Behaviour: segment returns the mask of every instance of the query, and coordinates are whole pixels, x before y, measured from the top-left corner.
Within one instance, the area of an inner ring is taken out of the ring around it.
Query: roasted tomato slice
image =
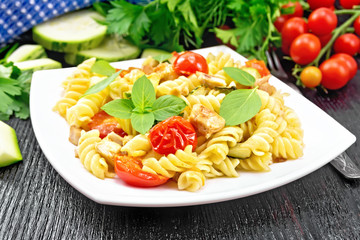
[[[199,72],[208,73],[208,65],[206,60],[202,55],[192,52],[185,52],[179,55],[178,55],[173,64],[173,67],[176,73],[182,75],[186,75],[186,76],[190,75],[199,71]]]
[[[134,157],[118,155],[116,155],[115,159],[115,170],[120,179],[130,185],[141,187],[153,187],[161,185],[167,182],[169,178],[163,176],[150,173],[146,172],[142,170],[142,164],[140,160]]]
[[[109,115],[104,111],[100,111],[92,117],[92,121],[88,123],[89,130],[90,129],[95,129],[99,130],[100,134],[100,138],[102,138],[106,137],[109,133],[113,132],[123,137],[127,135],[127,133],[120,128],[120,126],[115,117]]]
[[[251,67],[257,69],[261,76],[262,77],[266,76],[270,74],[270,72],[267,68],[264,62],[265,61],[254,59],[248,61],[244,64],[248,67]]]
[[[194,150],[197,144],[197,136],[194,128],[190,122],[179,116],[173,116],[159,123],[152,128],[149,132],[149,137],[152,147],[155,152],[166,155],[172,153],[174,154],[178,149],[184,150],[187,145],[192,145]]]

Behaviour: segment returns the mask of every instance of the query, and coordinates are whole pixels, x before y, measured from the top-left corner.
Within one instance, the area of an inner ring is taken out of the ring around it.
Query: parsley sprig
[[[178,97],[171,95],[166,95],[156,99],[155,90],[150,80],[144,75],[136,80],[133,86],[131,94],[131,99],[116,99],[104,105],[102,109],[110,115],[122,119],[131,119],[131,123],[135,130],[143,134],[145,134],[153,125],[156,120],[161,121],[173,116],[180,114],[186,106],[185,101]]]

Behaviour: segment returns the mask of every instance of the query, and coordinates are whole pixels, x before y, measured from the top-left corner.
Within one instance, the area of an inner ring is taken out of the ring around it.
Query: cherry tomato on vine
[[[298,17],[294,17],[286,21],[283,27],[281,32],[282,42],[282,50],[284,54],[289,54],[290,47],[292,42],[295,38],[301,34],[308,32],[308,27],[306,21],[303,19]]]
[[[330,34],[326,35],[318,36],[321,43],[321,47],[323,48],[331,39],[332,38],[332,34]]]
[[[140,160],[134,157],[118,155],[116,155],[114,160],[115,164],[115,171],[119,178],[125,182],[130,185],[141,187],[152,187],[161,185],[167,182],[169,178],[159,175],[151,173],[146,172],[142,170],[142,164]]]
[[[346,9],[351,9],[354,7],[352,6],[359,5],[360,5],[360,0],[341,0],[339,1],[341,6]]]
[[[323,7],[330,8],[334,6],[335,0],[309,0],[307,1],[311,9],[314,10],[318,8]]]
[[[190,75],[197,72],[197,71],[201,72],[208,73],[208,65],[205,58],[201,55],[197,53],[188,51],[181,54],[176,58],[173,64],[173,67],[176,73],[183,75]]]
[[[127,135],[127,133],[121,129],[120,125],[116,119],[115,117],[109,115],[104,111],[100,111],[93,116],[91,121],[88,123],[88,127],[92,130],[92,129],[96,129],[99,130],[100,134],[100,138],[102,138],[106,137],[109,133],[113,132],[123,137]]]
[[[304,86],[309,88],[313,88],[317,86],[321,83],[322,78],[322,74],[319,68],[313,66],[309,66],[309,67],[304,68],[300,75],[300,79]]]
[[[347,66],[344,61],[336,59],[328,59],[321,63],[320,68],[322,75],[322,79],[321,83],[324,87],[328,89],[333,90],[339,89],[345,86],[349,79],[349,71]]]
[[[357,17],[353,24],[354,29],[356,34],[359,36],[360,36],[360,16],[358,17]]]
[[[274,20],[274,25],[278,31],[279,32],[281,33],[283,27],[286,21],[289,19],[287,15],[282,15],[278,17],[277,17],[275,21]]]
[[[290,2],[282,6],[283,9],[290,8],[290,7],[294,7],[294,12],[291,14],[283,14],[286,15],[290,20],[290,18],[295,17],[303,17],[303,9],[300,3],[298,2]]]
[[[263,77],[266,76],[270,74],[270,72],[266,66],[265,62],[261,60],[253,59],[246,62],[245,63],[246,66],[249,67],[255,68],[260,74],[262,78]]]
[[[344,61],[348,67],[349,69],[349,79],[351,79],[356,75],[358,67],[356,60],[351,56],[347,54],[343,53],[339,53],[332,56],[331,59],[339,59]]]
[[[155,125],[149,132],[149,139],[153,149],[155,152],[166,155],[171,153],[173,154],[179,149],[184,150],[187,145],[192,145],[194,150],[197,144],[197,136],[194,128],[190,122],[179,116],[173,116]]]
[[[309,33],[305,33],[300,35],[292,42],[290,50],[290,55],[294,62],[301,65],[305,65],[311,63],[319,55],[321,48],[321,44],[319,38],[313,34]]]
[[[340,36],[335,40],[334,45],[334,49],[335,53],[346,53],[352,56],[356,54],[359,50],[360,46],[360,41],[358,37],[354,34],[350,33],[347,33]]]
[[[308,20],[308,24],[309,30],[311,30],[315,35],[319,36],[331,34],[332,32],[336,27],[338,22],[336,14],[334,12],[327,8],[322,7],[315,10],[309,15]]]

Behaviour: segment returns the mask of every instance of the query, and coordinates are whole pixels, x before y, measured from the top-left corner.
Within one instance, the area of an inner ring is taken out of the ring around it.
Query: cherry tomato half
[[[185,52],[181,54],[174,60],[173,67],[175,71],[175,72],[181,75],[187,75],[187,76],[197,72],[197,71],[201,72],[208,73],[208,65],[206,60],[202,55],[192,52]]]
[[[268,70],[264,61],[255,59],[253,59],[248,61],[244,64],[248,67],[250,67],[254,68],[260,73],[261,77],[262,77],[266,76],[270,74],[270,71]]]
[[[339,53],[334,55],[330,58],[335,59],[339,59],[344,60],[349,69],[349,79],[351,79],[356,75],[358,67],[356,60],[351,56],[347,54],[343,53]]]
[[[316,87],[317,86],[321,83],[322,78],[322,74],[319,68],[312,66],[308,66],[310,67],[307,67],[301,72],[300,77],[301,82],[303,83],[305,87],[312,88]]]
[[[118,155],[116,155],[114,160],[115,164],[115,171],[119,178],[125,182],[130,185],[141,187],[152,187],[161,185],[167,182],[169,178],[159,175],[146,172],[142,170],[142,164],[140,160],[134,157]]]
[[[294,62],[299,64],[301,65],[305,65],[310,63],[314,60],[315,60],[318,55],[320,52],[321,48],[321,44],[319,38],[313,34],[307,33],[305,33],[300,35],[292,42],[290,50],[290,55]]]
[[[358,17],[357,17],[353,24],[354,29],[356,34],[359,36],[360,36],[360,16]]]
[[[310,14],[308,20],[308,24],[309,30],[311,30],[315,35],[319,36],[331,34],[334,29],[336,28],[338,20],[336,15],[334,12],[327,8],[318,8]]]
[[[167,155],[171,153],[173,154],[179,149],[184,150],[187,145],[192,145],[194,150],[197,144],[197,136],[194,128],[190,122],[179,116],[173,116],[155,125],[149,132],[149,137],[153,150],[158,153]]]
[[[309,0],[307,1],[311,9],[314,10],[321,7],[332,8],[330,7],[334,6],[335,0]]]
[[[104,111],[100,111],[92,117],[92,119],[88,124],[89,129],[95,129],[99,130],[100,134],[100,138],[102,138],[106,137],[109,133],[113,132],[123,137],[127,135],[127,133],[122,130],[120,126],[115,117],[109,115]]]
[[[296,17],[295,17],[286,21],[283,27],[281,32],[282,40],[282,50],[284,54],[289,54],[290,47],[292,42],[295,38],[301,34],[308,32],[308,28],[307,24],[304,19]]]
[[[359,5],[360,5],[360,0],[341,0],[339,1],[341,6],[346,9],[351,9],[354,7],[352,6]]]
[[[300,3],[298,2],[290,2],[282,6],[283,9],[290,8],[290,7],[294,7],[294,12],[291,14],[287,14],[285,15],[289,18],[296,17],[303,17],[303,9]]]
[[[334,45],[334,49],[335,53],[346,53],[352,56],[356,54],[359,50],[360,46],[360,41],[358,37],[354,34],[350,33],[347,33],[340,36],[335,40]]]
[[[345,63],[346,62],[336,59],[328,59],[321,63],[320,67],[319,67],[322,73],[322,79],[321,83],[324,87],[328,89],[333,90],[339,89],[345,86],[349,79],[349,72],[348,68]]]

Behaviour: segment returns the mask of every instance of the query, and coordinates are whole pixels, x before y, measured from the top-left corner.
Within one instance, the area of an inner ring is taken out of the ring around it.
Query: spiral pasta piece
[[[261,90],[257,90],[258,95],[259,94],[262,104],[260,111],[265,109],[269,109],[273,114],[278,115],[281,113],[283,102],[277,98],[271,96],[266,92]]]
[[[127,153],[129,156],[138,157],[146,155],[152,148],[147,135],[144,135],[140,134],[138,135],[137,135],[125,144],[121,149],[122,152],[127,152]]]
[[[272,152],[275,158],[290,159],[296,159],[303,156],[303,146],[302,142],[292,138],[284,137],[279,136],[275,138],[273,143],[272,146]]]
[[[149,158],[142,160],[143,166],[142,170],[152,173],[161,175],[170,178],[174,176],[176,172],[183,172],[186,170],[190,169],[196,165],[199,160],[196,154],[192,152],[192,145],[187,145],[184,150],[177,150],[175,154],[170,154],[166,156],[162,156],[158,161],[156,158]]]
[[[156,89],[157,97],[159,97],[165,95],[169,95],[182,96],[180,95],[186,96],[194,89],[202,84],[202,80],[201,80],[194,74],[193,74],[188,77],[182,76],[174,80],[171,80],[165,81],[158,85]]]
[[[178,179],[178,189],[183,190],[185,190],[193,192],[198,191],[205,183],[205,177],[203,173],[199,171],[189,170],[186,171],[181,173]]]
[[[117,120],[119,124],[121,129],[127,133],[129,135],[136,135],[137,133],[137,132],[133,127],[131,123],[131,119],[117,119]]]
[[[87,132],[83,131],[81,132],[81,136],[78,143],[78,152],[79,158],[86,169],[90,172],[95,176],[103,180],[106,177],[113,177],[115,173],[110,173],[108,170],[108,165],[105,159],[101,157],[101,156],[96,150],[96,144],[101,142],[101,138],[98,136],[100,135],[98,130],[92,130]]]
[[[251,171],[270,171],[270,167],[269,166],[272,162],[272,154],[268,152],[261,156],[253,155],[252,155],[248,158],[240,160],[238,167],[238,169],[242,170]]]
[[[186,102],[187,106],[184,110],[184,118],[188,118],[190,115],[192,108],[195,104],[201,104],[205,106],[207,108],[216,112],[217,113],[219,113],[222,100],[225,98],[225,94],[221,93],[223,94],[218,94],[217,96],[211,95],[190,95],[186,98],[181,98]]]
[[[236,168],[239,164],[240,160],[235,158],[230,158],[226,157],[224,161],[223,161],[218,164],[214,164],[214,168],[217,170],[218,170],[226,176],[229,177],[238,177],[239,175],[237,171],[236,172]]]

